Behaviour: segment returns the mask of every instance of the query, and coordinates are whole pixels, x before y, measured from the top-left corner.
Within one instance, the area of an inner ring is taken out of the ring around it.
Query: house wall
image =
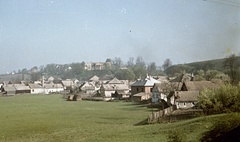
[[[174,94],[171,98],[167,99],[167,101],[168,105],[175,105],[175,99]]]
[[[29,90],[18,90],[17,89],[16,94],[18,94],[31,93],[31,91]]]
[[[31,89],[31,94],[43,94],[45,92],[44,89],[45,88],[33,88],[35,89]]]
[[[113,96],[111,95],[115,93],[115,91],[104,91],[103,95],[104,93],[103,97],[111,98]]]
[[[195,106],[194,103],[195,102],[177,102],[176,100],[176,103],[177,109],[182,108],[182,109],[186,109],[191,108]]]
[[[131,86],[131,94],[133,95],[141,92],[150,93],[152,89],[152,87],[140,86]]]
[[[64,88],[45,88],[45,94],[54,93],[60,92],[64,91]]]
[[[14,96],[16,93],[16,91],[7,91],[7,94],[5,95],[10,96]]]

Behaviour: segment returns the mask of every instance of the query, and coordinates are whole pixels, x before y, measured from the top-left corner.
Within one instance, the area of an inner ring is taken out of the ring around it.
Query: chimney
[[[194,81],[194,76],[192,72],[190,81]]]

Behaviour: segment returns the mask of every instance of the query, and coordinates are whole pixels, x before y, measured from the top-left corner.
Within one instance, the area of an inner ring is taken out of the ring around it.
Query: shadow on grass
[[[146,119],[144,120],[139,122],[133,125],[135,126],[148,125],[148,119]]]

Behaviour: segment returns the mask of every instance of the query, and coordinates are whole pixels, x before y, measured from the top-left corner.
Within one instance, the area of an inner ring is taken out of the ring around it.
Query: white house
[[[43,88],[41,85],[37,84],[29,84],[30,90],[31,90],[31,94],[44,94],[45,92],[44,86]]]
[[[64,91],[64,88],[62,84],[45,84],[44,89],[45,87],[45,94],[54,93],[58,93]]]

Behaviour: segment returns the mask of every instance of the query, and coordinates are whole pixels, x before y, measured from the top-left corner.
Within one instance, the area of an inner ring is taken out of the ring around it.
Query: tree
[[[135,75],[131,69],[125,69],[121,70],[117,70],[115,74],[115,78],[116,77],[121,80],[134,80],[135,79]]]
[[[141,56],[138,56],[136,60],[136,64],[134,65],[139,66],[143,68],[146,68],[146,66],[145,62]]]
[[[113,59],[113,64],[115,68],[115,69],[119,69],[123,66],[123,62],[121,58],[119,57],[115,57],[114,61]]]
[[[206,75],[206,80],[210,81],[211,80],[217,77],[218,74],[220,74],[220,72],[216,70],[207,70],[206,74],[205,77]]]
[[[196,74],[194,79],[197,81],[200,81],[205,80],[205,74],[203,70],[198,70]]]
[[[134,67],[134,58],[132,57],[131,56],[127,62],[127,67],[132,68]]]
[[[134,75],[135,73],[135,78],[138,79],[136,78],[141,78],[146,76],[147,72],[146,68],[142,67],[138,65],[135,65],[133,69]]]
[[[204,110],[205,112],[209,112],[207,111],[211,110],[218,113],[231,112],[239,112],[240,110],[240,101],[239,103],[240,97],[240,85],[236,86],[234,86],[230,84],[226,84],[226,85],[220,87],[220,88],[213,90],[206,89],[200,92],[200,94],[198,98],[198,106]]]
[[[162,66],[164,70],[165,70],[172,65],[172,63],[170,59],[166,59],[164,62],[164,64]]]
[[[105,62],[111,62],[113,61],[109,58],[107,58]]]
[[[25,67],[24,70],[23,68],[21,72],[24,74],[27,74],[28,72],[28,71]]]
[[[157,67],[155,63],[156,62],[151,62],[148,66],[147,68],[149,76],[150,75],[157,75]]]
[[[235,81],[237,76],[237,71],[238,67],[237,66],[237,62],[235,54],[232,54],[232,55],[225,59],[224,63],[224,67],[226,67],[228,69],[231,80],[232,85]]]

